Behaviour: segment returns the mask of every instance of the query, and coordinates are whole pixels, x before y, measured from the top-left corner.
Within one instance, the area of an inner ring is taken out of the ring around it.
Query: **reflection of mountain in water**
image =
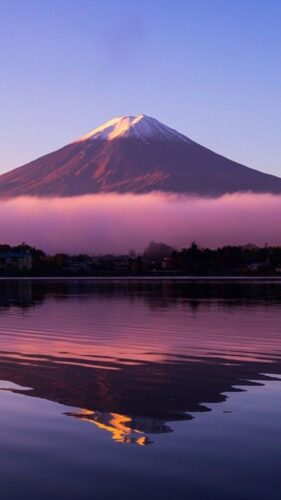
[[[1,329],[0,378],[32,390],[13,389],[30,397],[39,397],[79,409],[67,413],[72,416],[92,423],[99,428],[109,431],[116,442],[150,444],[152,434],[172,432],[172,422],[194,418],[197,412],[208,411],[209,404],[225,402],[226,393],[238,390],[246,385],[260,384],[268,377],[262,374],[281,374],[281,339],[270,331],[263,331],[258,323],[253,325],[253,336],[237,350],[233,339],[226,338],[224,350],[206,347],[210,339],[206,330],[206,346],[197,340],[195,352],[187,337],[195,324],[199,331],[211,327],[211,320],[216,319],[214,330],[218,329],[222,338],[229,336],[223,317],[217,318],[212,311],[212,303],[219,303],[232,315],[230,304],[236,304],[235,313],[239,312],[239,304],[245,303],[244,315],[259,301],[271,313],[280,301],[280,284],[252,284],[200,283],[129,283],[57,282],[48,283],[24,281],[26,282],[0,283],[1,292],[2,318],[9,327],[9,332]],[[160,306],[165,311],[170,307],[172,331],[166,339],[167,331],[151,332],[148,339],[144,337],[146,323],[141,314],[148,310],[160,320],[159,311],[153,308]],[[88,307],[82,311],[97,311],[94,319],[89,315],[89,323],[78,323],[73,339],[61,306],[68,301],[71,309],[75,306],[80,315],[82,303]],[[141,305],[138,318],[139,324],[128,323],[127,315],[135,302]],[[113,309],[120,314],[107,324],[100,306],[103,302],[108,316]],[[14,306],[21,307],[32,306],[28,315],[16,314]],[[90,336],[87,328],[93,328],[93,333],[98,326],[102,334]],[[256,344],[264,335],[261,352],[256,350]],[[7,306],[13,309],[12,317],[7,316]],[[188,316],[186,306],[192,306]],[[194,299],[198,307],[193,311]],[[125,328],[129,331],[123,340]],[[134,334],[134,343],[129,345]],[[258,337],[254,329],[259,329]],[[245,302],[242,294],[245,290]],[[46,308],[51,303],[52,309]]]
[[[77,413],[67,413],[65,414],[91,423],[95,425],[100,429],[107,431],[112,435],[112,439],[118,443],[135,444],[143,446],[153,443],[147,434],[158,434],[171,432],[171,429],[161,421],[152,418],[142,417],[132,417],[115,413],[94,411],[82,409]]]
[[[148,444],[150,434],[172,431],[166,422],[192,419],[197,412],[208,411],[208,404],[224,402],[226,398],[226,393],[237,391],[239,386],[258,385],[270,377],[260,374],[266,372],[281,374],[281,361],[270,364],[254,362],[230,362],[226,364],[221,360],[191,360],[183,359],[176,363],[161,364],[155,363],[147,363],[115,370],[68,365],[65,361],[46,359],[40,361],[36,360],[32,366],[24,361],[2,358],[0,364],[0,379],[11,381],[21,386],[32,387],[32,390],[14,392],[24,392],[27,396],[43,398],[69,406],[82,408],[82,411],[71,412],[70,415],[89,421],[111,433],[114,440],[129,443]]]

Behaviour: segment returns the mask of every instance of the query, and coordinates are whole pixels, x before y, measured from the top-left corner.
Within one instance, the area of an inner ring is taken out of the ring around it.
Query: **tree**
[[[146,249],[145,248],[144,255],[145,257],[151,259],[163,258],[171,256],[174,250],[173,248],[168,245],[164,243],[159,243],[152,241],[151,241]]]

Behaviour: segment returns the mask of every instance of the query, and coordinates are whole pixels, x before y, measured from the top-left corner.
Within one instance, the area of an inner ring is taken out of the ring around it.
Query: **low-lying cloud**
[[[122,195],[110,193],[69,198],[47,198],[23,197],[0,201],[0,243],[18,244],[24,241],[53,254],[58,252],[99,254],[104,253],[127,253],[131,248],[139,252],[152,240],[165,242],[179,248],[187,246],[195,239],[202,246],[216,247],[227,244],[243,244],[248,243],[281,245],[281,196],[242,194],[227,195],[216,199],[209,199],[153,193],[145,195],[136,195],[130,194]]]

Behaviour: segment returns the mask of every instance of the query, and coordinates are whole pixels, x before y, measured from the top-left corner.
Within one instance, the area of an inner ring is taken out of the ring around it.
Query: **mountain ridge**
[[[26,195],[43,196],[72,196],[105,192],[130,193],[145,193],[153,191],[180,193],[208,197],[216,197],[227,193],[244,192],[281,194],[281,179],[275,176],[263,173],[226,158],[208,149],[155,119],[142,114],[134,116],[125,116],[114,118],[71,143],[55,151],[45,155],[13,170],[0,175],[0,198]]]

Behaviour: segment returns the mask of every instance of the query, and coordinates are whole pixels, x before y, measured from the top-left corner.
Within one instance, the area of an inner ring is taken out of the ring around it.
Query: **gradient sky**
[[[252,167],[281,176],[281,29],[281,2],[273,0],[50,0],[43,2],[36,0],[0,0],[0,62],[1,68],[0,91],[0,171],[6,171],[62,146],[115,116],[142,113],[152,116],[175,128],[202,144],[226,156]]]

